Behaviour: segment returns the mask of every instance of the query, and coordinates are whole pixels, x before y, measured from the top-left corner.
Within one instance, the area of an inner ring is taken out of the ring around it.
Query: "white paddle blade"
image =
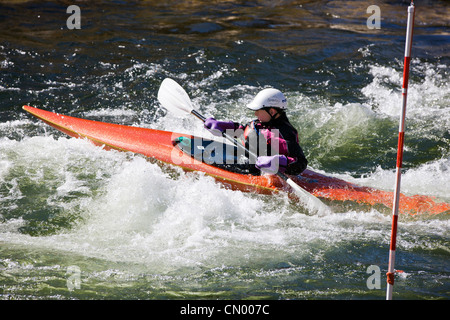
[[[318,198],[308,192],[302,188],[292,180],[289,177],[286,181],[295,191],[300,200],[306,208],[317,213],[323,214],[332,213],[331,209]]]
[[[162,106],[169,111],[181,115],[189,114],[193,109],[190,97],[182,87],[176,82],[170,78],[166,78],[162,82],[158,92],[158,99]]]

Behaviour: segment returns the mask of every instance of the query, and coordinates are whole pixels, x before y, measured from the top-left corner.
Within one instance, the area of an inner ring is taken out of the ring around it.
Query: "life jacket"
[[[255,153],[259,156],[270,156],[273,150],[273,155],[278,154],[285,155],[288,159],[288,167],[286,173],[289,174],[298,174],[306,169],[308,162],[299,143],[297,130],[290,124],[285,115],[282,116],[282,117],[275,119],[268,123],[262,123],[257,120],[253,120],[244,126],[240,124],[239,129],[243,129],[243,134],[241,137],[241,141],[244,146]],[[251,141],[256,141],[257,145],[250,146]],[[266,144],[263,146],[260,144],[262,143]]]
[[[253,120],[246,125],[243,133],[241,137],[241,142],[244,147],[253,151],[259,156],[269,156],[273,154],[279,154],[288,155],[289,153],[287,143],[282,136],[278,129],[273,128],[269,125],[263,124],[257,120]],[[250,144],[256,142],[256,146]],[[275,134],[274,130],[278,130]]]
[[[242,142],[245,147],[248,142],[249,137],[251,134],[255,134],[257,136],[259,136],[259,128],[257,128],[255,122],[257,122],[257,120],[254,120],[247,124],[247,125],[244,130],[244,132],[242,136]]]

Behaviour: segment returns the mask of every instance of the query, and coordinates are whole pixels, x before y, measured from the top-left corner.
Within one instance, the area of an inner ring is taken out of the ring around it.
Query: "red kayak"
[[[200,139],[200,138],[179,133],[114,124],[71,117],[27,106],[22,108],[56,129],[76,138],[83,138],[107,149],[113,149],[135,153],[173,165],[179,166],[188,171],[200,171],[212,177],[225,186],[234,190],[267,194],[279,192],[287,192],[293,196],[295,196],[289,186],[281,179],[274,175],[266,175],[258,176],[233,172],[203,161],[183,151],[175,145],[173,141],[180,141],[180,137],[190,140]],[[371,205],[381,205],[391,208],[393,203],[393,193],[367,187],[360,186],[336,178],[323,175],[307,169],[300,176],[291,176],[292,180],[309,192],[317,197],[330,200],[343,201],[349,201]],[[399,211],[413,215],[426,213],[431,214],[450,213],[450,204],[438,201],[433,197],[417,195],[411,196],[401,195]]]

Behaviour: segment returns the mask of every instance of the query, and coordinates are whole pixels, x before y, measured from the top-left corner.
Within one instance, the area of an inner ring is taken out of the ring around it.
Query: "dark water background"
[[[301,142],[312,169],[353,182],[388,190],[393,189],[401,92],[407,1],[108,1],[80,2],[0,1],[0,298],[12,299],[384,299],[390,234],[390,212],[384,209],[335,204],[335,213],[324,216],[311,214],[282,195],[271,197],[227,191],[206,177],[191,175],[156,165],[134,155],[106,151],[79,140],[70,139],[26,115],[20,107],[25,104],[73,116],[137,126],[207,135],[196,119],[181,119],[163,110],[155,98],[162,79],[172,77],[186,89],[202,114],[245,122],[253,116],[242,107],[264,86],[276,86],[288,96],[290,118],[301,133]],[[402,191],[409,194],[427,194],[450,202],[449,119],[450,6],[448,1],[417,1],[407,118],[407,132]],[[397,268],[401,270],[394,291],[394,299],[449,299],[449,219],[447,213],[439,216],[400,217]],[[81,29],[68,30],[66,7],[74,4],[81,8]],[[368,5],[379,5],[381,12],[381,29],[367,29]],[[367,268],[373,264],[381,269],[381,289],[369,289]],[[69,288],[73,274],[80,280],[80,287]]]

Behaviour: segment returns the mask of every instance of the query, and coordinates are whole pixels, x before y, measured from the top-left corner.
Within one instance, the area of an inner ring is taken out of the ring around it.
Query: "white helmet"
[[[255,97],[251,103],[247,105],[248,108],[255,111],[263,108],[268,107],[278,108],[284,110],[287,108],[287,100],[283,93],[276,89],[272,88],[268,88],[260,91]]]

